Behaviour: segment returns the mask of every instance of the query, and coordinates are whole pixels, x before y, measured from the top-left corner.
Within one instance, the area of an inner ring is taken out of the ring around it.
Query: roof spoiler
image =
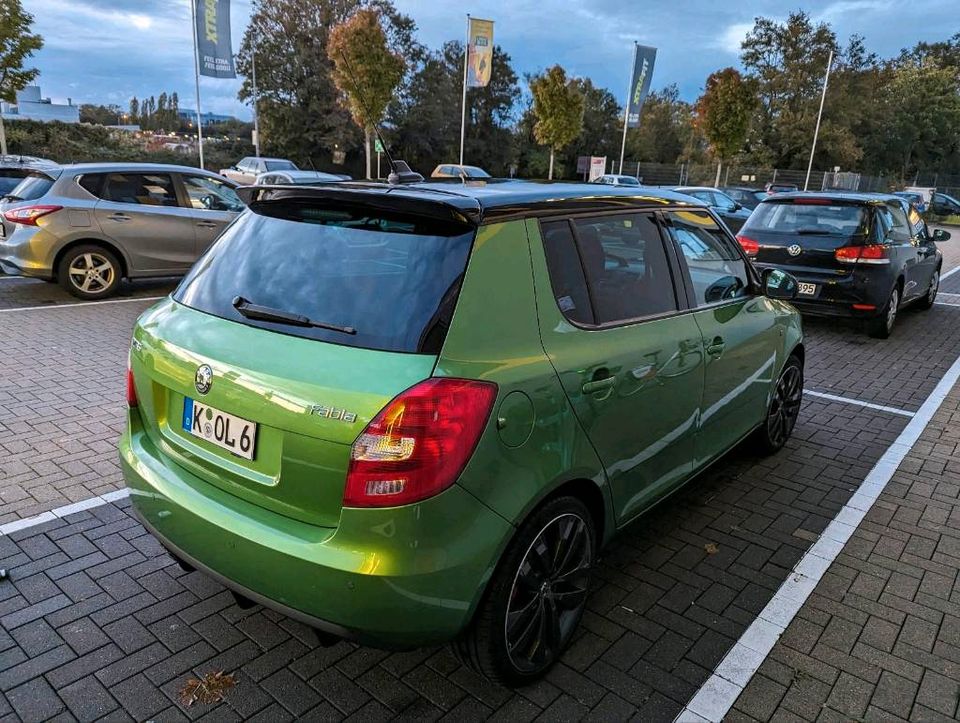
[[[382,184],[346,184],[342,182],[328,182],[307,186],[273,185],[260,185],[242,186],[235,189],[240,198],[256,214],[260,205],[289,201],[307,201],[312,199],[355,205],[364,205],[377,210],[409,214],[441,221],[466,224],[473,226],[479,225],[482,219],[482,208],[476,200],[468,207],[463,207],[464,197],[458,196],[459,206],[440,199],[425,196],[430,192],[406,186],[386,186]]]

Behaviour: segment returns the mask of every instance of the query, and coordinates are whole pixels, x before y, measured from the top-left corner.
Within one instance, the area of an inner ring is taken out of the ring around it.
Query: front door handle
[[[616,383],[616,376],[607,376],[605,377],[587,382],[582,385],[582,390],[583,394],[596,394],[608,391],[614,387]]]
[[[716,336],[709,345],[706,346],[706,353],[713,358],[717,358],[721,356],[725,347],[725,343],[721,336]]]

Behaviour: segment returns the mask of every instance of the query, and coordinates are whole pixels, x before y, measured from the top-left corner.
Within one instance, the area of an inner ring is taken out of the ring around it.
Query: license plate
[[[798,282],[798,295],[807,296],[813,296],[817,293],[817,288],[816,284],[803,282]]]
[[[182,425],[184,431],[245,459],[253,460],[256,446],[257,423],[221,411],[190,398],[184,398]]]

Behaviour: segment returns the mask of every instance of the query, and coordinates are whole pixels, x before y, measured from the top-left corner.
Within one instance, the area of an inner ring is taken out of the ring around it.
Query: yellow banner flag
[[[493,21],[480,19],[470,18],[469,25],[468,54],[467,87],[484,87],[488,85],[491,77],[493,46]]]

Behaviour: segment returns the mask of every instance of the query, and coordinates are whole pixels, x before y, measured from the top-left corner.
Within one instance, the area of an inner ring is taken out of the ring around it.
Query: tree
[[[695,106],[696,122],[710,143],[714,155],[718,160],[715,186],[719,186],[722,163],[741,151],[746,140],[755,103],[753,90],[736,69],[730,67],[713,73],[707,79],[705,91]]]
[[[695,134],[693,125],[694,113],[691,105],[680,99],[678,87],[674,83],[659,91],[650,92],[644,104],[642,118],[639,128],[628,130],[627,141],[627,157],[640,161],[664,164],[674,164],[681,160],[691,160],[691,156],[698,155],[692,147]],[[622,113],[618,121],[622,124]]]
[[[332,29],[328,43],[328,56],[333,63],[333,81],[342,94],[354,121],[364,132],[366,163],[366,177],[371,179],[371,138],[375,127],[382,121],[385,111],[404,75],[405,65],[403,58],[388,47],[387,37],[381,26],[380,14],[375,10],[363,9],[357,11],[349,18]]]
[[[581,131],[564,153],[561,162],[566,168],[575,168],[578,156],[601,156],[614,157],[619,151],[618,142],[622,128],[622,113],[616,98],[608,89],[595,86],[589,78],[574,80],[575,84],[583,98],[583,121]]]
[[[24,61],[43,46],[42,36],[30,32],[34,17],[24,10],[20,0],[0,0],[0,101],[12,103],[16,102],[16,94],[32,81],[40,73],[37,68],[23,68]],[[7,155],[6,137],[2,117],[0,117],[0,155]]]
[[[579,134],[583,126],[584,106],[584,98],[575,81],[568,81],[565,71],[561,66],[555,65],[542,74],[531,79],[529,84],[533,100],[533,113],[536,119],[533,129],[534,135],[538,143],[549,147],[550,155],[548,178],[553,179],[554,161],[555,153],[571,143]]]
[[[339,94],[331,79],[332,64],[326,51],[330,28],[343,21],[359,8],[373,8],[380,11],[389,46],[414,64],[422,57],[423,51],[414,38],[415,24],[409,17],[397,12],[390,0],[254,0],[249,24],[242,40],[237,60],[237,71],[245,77],[238,95],[241,101],[250,102],[253,98],[251,58],[256,51],[259,120],[262,145],[269,153],[284,156],[307,166],[329,164],[331,152],[351,149],[361,136],[346,109],[338,102]]]

